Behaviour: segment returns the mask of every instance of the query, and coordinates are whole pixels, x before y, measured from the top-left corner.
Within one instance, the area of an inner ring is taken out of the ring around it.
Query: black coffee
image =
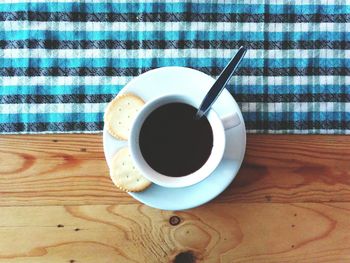
[[[204,165],[211,153],[213,142],[213,135],[211,127],[206,117],[202,117],[200,120],[196,120],[195,116],[197,109],[187,104],[181,103],[171,103],[162,106],[154,110],[146,119],[141,128],[139,142],[141,152],[146,162],[156,171],[165,175],[175,177],[184,176],[194,172]]]

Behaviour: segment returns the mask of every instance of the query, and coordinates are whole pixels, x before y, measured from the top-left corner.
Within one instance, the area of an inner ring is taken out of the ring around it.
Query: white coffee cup
[[[213,145],[211,153],[208,159],[204,165],[196,171],[188,175],[180,177],[172,177],[161,174],[148,165],[143,156],[140,149],[139,138],[140,131],[145,120],[154,110],[166,104],[180,102],[188,104],[198,108],[203,98],[191,97],[181,94],[174,94],[160,97],[150,101],[145,104],[138,114],[133,123],[129,139],[129,147],[133,161],[138,170],[148,179],[154,183],[166,187],[186,187],[197,183],[203,180],[211,174],[217,167],[221,161],[225,150],[225,146],[226,142],[225,137],[225,130],[235,127],[241,123],[239,116],[236,112],[229,116],[219,117],[213,109],[210,109],[206,116],[212,129],[213,135]]]

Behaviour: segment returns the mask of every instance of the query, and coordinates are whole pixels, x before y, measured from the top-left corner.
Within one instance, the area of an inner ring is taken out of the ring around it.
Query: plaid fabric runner
[[[65,1],[47,2],[42,0],[30,1],[2,0],[0,7],[0,133],[83,132],[99,132],[103,127],[103,112],[105,106],[131,78],[152,68],[174,65],[195,68],[216,77],[242,44],[250,49],[228,88],[239,104],[245,117],[248,132],[289,133],[350,133],[350,0],[276,0],[272,1],[254,0],[211,1],[199,0],[194,1],[178,0],[154,1],[150,0],[136,1]]]

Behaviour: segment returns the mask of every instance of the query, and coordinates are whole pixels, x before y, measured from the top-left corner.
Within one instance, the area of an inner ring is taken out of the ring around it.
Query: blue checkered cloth
[[[184,66],[194,68],[216,77],[241,45],[250,49],[228,88],[239,104],[244,116],[249,133],[350,133],[350,0],[253,0],[213,1],[199,0],[193,1],[177,0],[154,1],[150,0],[84,1],[2,0],[0,7],[0,133],[99,132],[103,127],[103,112],[106,105],[130,79],[150,69],[165,66]]]

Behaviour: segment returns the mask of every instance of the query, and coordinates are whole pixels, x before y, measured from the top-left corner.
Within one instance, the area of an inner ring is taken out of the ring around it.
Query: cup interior
[[[179,102],[188,104],[197,108],[201,102],[200,100],[178,95],[168,95],[156,99],[146,103],[137,116],[132,126],[129,141],[129,146],[132,158],[136,166],[144,176],[154,183],[166,187],[183,187],[195,184],[201,181],[211,174],[219,164],[224,154],[225,142],[225,132],[221,121],[217,114],[211,109],[206,116],[212,129],[213,137],[213,145],[211,153],[205,164],[193,173],[179,177],[173,177],[167,176],[156,171],[146,162],[141,152],[139,140],[140,131],[144,122],[151,113],[156,109],[166,104]]]

